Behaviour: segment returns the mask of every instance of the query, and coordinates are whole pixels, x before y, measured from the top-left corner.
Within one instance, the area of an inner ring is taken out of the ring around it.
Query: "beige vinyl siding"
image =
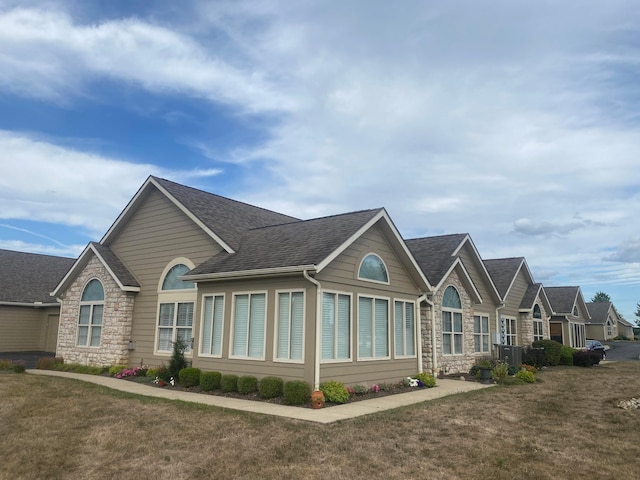
[[[499,310],[499,314],[508,317],[515,318],[517,326],[517,345],[523,346],[522,331],[523,333],[522,317],[519,311],[520,305],[528,287],[527,279],[522,269],[520,269],[505,300],[505,307]]]
[[[45,350],[46,342],[48,316],[51,313],[55,320],[59,308],[50,308],[38,309],[30,307],[4,306],[0,306],[0,351],[5,352],[28,351],[38,351]],[[57,332],[57,325],[51,327]],[[55,342],[52,350],[49,351],[55,351]]]
[[[495,310],[498,305],[496,295],[493,291],[493,287],[488,283],[489,281],[479,265],[477,257],[467,242],[459,252],[459,255],[466,269],[482,299],[482,304],[475,304],[473,308],[476,313],[478,312],[490,315],[490,321],[495,319]]]
[[[196,265],[203,262],[223,249],[165,197],[154,189],[132,216],[113,242],[109,245],[137,279],[141,286],[141,291],[135,296],[132,338],[136,343],[136,349],[131,352],[130,364],[158,364],[162,361],[167,361],[169,356],[153,356],[156,329],[158,302],[157,291],[161,276],[168,263],[178,257],[186,257]]]

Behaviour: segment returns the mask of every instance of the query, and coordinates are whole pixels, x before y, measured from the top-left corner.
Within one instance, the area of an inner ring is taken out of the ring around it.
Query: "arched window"
[[[533,318],[536,319],[542,319],[542,315],[541,310],[538,304],[535,304],[533,310]]]
[[[388,283],[388,278],[387,269],[382,259],[377,254],[368,254],[361,262],[358,274],[358,278],[361,279],[375,281],[384,283]]]
[[[194,282],[183,281],[178,278],[193,268],[190,261],[180,258],[170,263],[161,280],[158,295],[159,303],[156,342],[156,351],[160,353],[170,353],[173,349],[173,343],[180,339],[184,344],[186,353],[190,353],[192,348],[193,332],[193,320],[196,295],[196,286]]]
[[[533,335],[533,341],[541,340],[544,338],[542,317],[542,313],[539,305],[535,303],[533,310],[533,326],[534,330]]]
[[[574,305],[572,314],[576,317],[579,316],[578,308],[577,305]]]
[[[104,305],[104,289],[100,281],[96,279],[92,279],[86,285],[83,291],[80,304],[80,310],[78,320],[78,326],[77,345],[95,347],[100,346],[102,324]]]
[[[443,353],[446,355],[459,354],[463,354],[463,334],[462,305],[460,296],[456,288],[452,286],[448,286],[443,294],[442,303],[442,324],[443,346]]]

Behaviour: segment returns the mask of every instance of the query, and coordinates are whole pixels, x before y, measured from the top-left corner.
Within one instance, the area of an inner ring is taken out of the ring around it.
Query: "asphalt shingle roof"
[[[48,303],[56,303],[55,299],[49,295],[74,263],[76,259],[70,258],[19,252],[7,250],[0,250],[0,291],[0,302],[31,303],[37,302]]]
[[[194,188],[175,183],[168,180],[156,177],[151,177],[183,205],[205,225],[231,247],[234,251],[238,249],[245,232],[250,229],[299,221],[299,219],[258,207],[199,190]]]
[[[519,309],[533,309],[536,298],[542,286],[542,283],[535,283],[530,285],[529,285],[521,301]]]
[[[438,285],[457,258],[452,255],[467,236],[465,233],[410,239],[405,241],[409,249],[431,285]]]
[[[242,236],[236,253],[230,254],[223,252],[214,256],[191,271],[189,275],[244,271],[306,265],[317,265],[332,253],[383,209],[373,209],[320,218],[249,230]]]
[[[491,259],[483,261],[484,265],[492,279],[501,297],[504,299],[511,284],[519,269],[524,257],[512,257],[514,258]]]
[[[589,302],[586,303],[589,313],[591,317],[591,323],[605,324],[608,317],[608,313],[612,305],[611,302]]]
[[[95,242],[91,242],[91,244],[96,250],[123,286],[141,287],[139,283],[127,268],[117,256],[110,248]]]
[[[545,292],[548,298],[554,312],[558,314],[571,314],[575,303],[579,287],[575,286],[567,286],[563,287],[545,287]]]

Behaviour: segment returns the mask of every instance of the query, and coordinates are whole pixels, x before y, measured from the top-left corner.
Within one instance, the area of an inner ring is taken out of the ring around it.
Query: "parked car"
[[[592,351],[594,351],[600,353],[603,360],[606,359],[606,351],[605,347],[600,341],[594,340],[588,340],[590,339],[586,340],[586,344],[587,350]]]

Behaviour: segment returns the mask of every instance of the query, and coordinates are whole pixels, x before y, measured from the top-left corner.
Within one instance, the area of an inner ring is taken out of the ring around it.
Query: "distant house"
[[[5,250],[0,250],[0,269],[3,273],[0,277],[0,352],[37,351],[55,352],[57,339],[60,304],[49,295],[74,262],[75,259]]]
[[[500,331],[498,308],[501,303],[500,297],[469,234],[454,234],[413,239],[405,241],[433,288],[423,304],[423,329],[422,334],[424,358],[424,365],[435,371],[443,370],[448,373],[468,371],[478,357],[491,355],[493,351],[493,339],[497,338],[496,333]]]
[[[579,286],[562,286],[560,287],[544,287],[545,292],[552,308],[552,315],[549,321],[550,327],[550,338],[573,348],[584,348],[586,345],[586,324],[591,318],[586,304]]]
[[[634,326],[620,315],[617,321],[618,336],[623,337],[630,340],[634,340],[635,336],[634,335]]]
[[[631,336],[628,335],[629,329],[623,324],[628,322],[624,321],[611,302],[590,302],[586,304],[590,314],[591,318],[586,324],[586,332],[587,338],[603,341],[609,340],[620,335],[624,335],[633,340],[633,333],[631,324]],[[620,333],[619,329],[627,333]]]
[[[500,321],[500,343],[509,345],[530,346],[535,340],[549,339],[549,320],[551,316],[551,307],[542,284],[535,282],[524,257],[507,258],[483,260],[485,265],[502,299],[502,305],[499,309]]]
[[[330,378],[348,383],[394,381],[422,370],[419,305],[431,286],[384,209],[366,210],[304,221],[150,176],[101,240],[89,244],[53,292],[62,302],[57,352],[69,361],[105,365],[116,363],[158,365],[169,361],[174,340],[183,339],[188,345],[187,353],[195,367],[228,373],[300,379],[315,385]]]

